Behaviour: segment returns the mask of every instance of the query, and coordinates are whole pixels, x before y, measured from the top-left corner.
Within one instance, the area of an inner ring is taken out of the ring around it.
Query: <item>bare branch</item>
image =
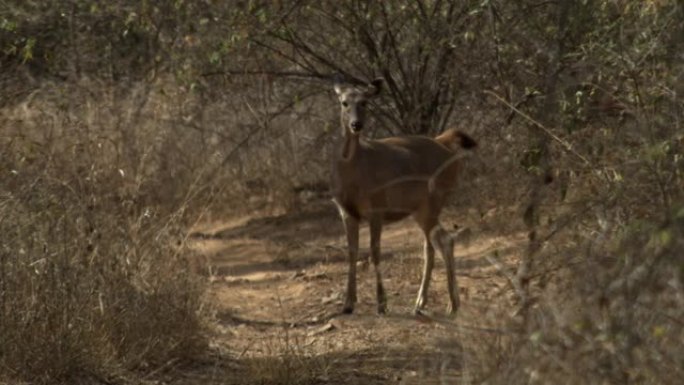
[[[521,116],[539,128],[550,137],[562,145],[563,148],[570,153],[571,153],[580,159],[586,164],[590,164],[590,161],[585,157],[574,150],[571,144],[554,134],[545,126],[538,121],[534,119],[530,116],[517,108],[501,97],[492,91],[488,90],[484,90],[485,93],[493,96]]]

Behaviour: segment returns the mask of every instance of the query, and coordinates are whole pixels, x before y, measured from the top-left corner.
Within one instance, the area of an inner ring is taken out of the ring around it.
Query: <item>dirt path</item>
[[[342,226],[331,203],[321,201],[308,207],[306,211],[291,215],[237,218],[215,227],[202,229],[195,241],[197,249],[208,259],[211,266],[211,294],[216,306],[218,323],[213,344],[222,357],[175,383],[277,383],[403,384],[452,383],[464,374],[463,337],[492,332],[478,318],[490,309],[493,297],[508,294],[505,281],[487,259],[486,255],[495,255],[505,266],[514,263],[523,240],[519,235],[503,237],[480,237],[455,248],[456,263],[463,308],[455,320],[444,316],[447,302],[445,273],[441,259],[437,256],[429,297],[428,316],[413,316],[412,309],[419,284],[422,265],[422,235],[411,220],[389,225],[383,233],[382,273],[388,296],[389,313],[383,317],[375,314],[374,275],[372,269],[360,270],[358,278],[359,301],[353,315],[341,315],[346,272],[346,251]],[[363,227],[361,236],[362,256],[368,256],[368,229]],[[451,227],[446,213],[445,225]]]

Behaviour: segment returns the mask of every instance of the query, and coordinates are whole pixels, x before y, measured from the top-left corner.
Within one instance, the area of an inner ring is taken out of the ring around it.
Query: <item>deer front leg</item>
[[[348,260],[349,264],[347,280],[346,298],[343,309],[343,313],[350,314],[353,312],[355,304],[357,300],[356,289],[356,262],[358,255],[359,224],[357,219],[347,215],[344,219],[345,228],[348,246]]]
[[[441,226],[437,226],[430,232],[430,238],[433,246],[440,250],[440,253],[444,259],[447,276],[447,283],[450,300],[450,304],[448,305],[447,312],[452,315],[456,313],[460,304],[458,289],[454,268],[453,252],[454,242],[451,236]]]
[[[414,310],[415,313],[419,313],[427,303],[427,295],[431,278],[432,271],[434,266],[434,248],[431,242],[428,234],[426,233],[424,243],[424,263],[421,283]]]
[[[383,287],[381,274],[379,264],[381,251],[380,246],[381,242],[382,222],[381,218],[373,218],[370,222],[370,227],[371,259],[373,263],[376,276],[377,307],[378,314],[383,314],[386,312],[387,302],[386,294]]]
[[[350,314],[353,312],[355,304],[357,300],[356,291],[356,262],[358,254],[359,222],[356,218],[352,217],[336,199],[332,200],[337,206],[341,218],[344,224],[348,247],[348,263],[349,263],[345,301],[343,308],[343,313]]]

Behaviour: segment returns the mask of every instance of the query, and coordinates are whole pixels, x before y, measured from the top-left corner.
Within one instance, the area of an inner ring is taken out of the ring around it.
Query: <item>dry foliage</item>
[[[359,2],[313,1],[250,2],[114,1],[108,6],[86,0],[54,3],[28,0],[4,2],[0,15],[0,255],[0,381],[73,382],[79,379],[121,382],[197,355],[205,348],[203,284],[194,274],[192,256],[185,247],[185,233],[197,219],[213,221],[225,213],[265,208],[295,210],[325,189],[330,138],[338,132],[338,114],[330,89],[335,78],[357,81],[383,76],[390,91],[371,106],[376,125],[368,135],[435,132],[447,126],[471,132],[481,146],[453,203],[485,236],[525,231],[531,238],[519,271],[496,267],[510,285],[477,317],[497,333],[476,334],[460,328],[463,383],[613,383],[678,384],[684,376],[684,262],[684,168],[683,7],[678,1],[435,1]],[[274,361],[253,361],[253,376],[263,383],[311,383],[329,369],[288,341],[273,348]]]
[[[16,108],[4,110],[1,149],[2,172],[0,194],[0,341],[0,378],[7,380],[25,380],[35,383],[73,382],[89,378],[118,382],[131,376],[132,371],[150,372],[162,366],[194,358],[206,348],[205,326],[204,283],[189,269],[190,255],[179,235],[186,217],[187,205],[183,199],[188,192],[187,186],[170,184],[169,175],[162,170],[170,160],[163,154],[164,130],[146,119],[134,120],[135,94],[111,104],[105,96],[109,90],[82,84],[96,98],[87,98],[80,87],[71,88],[48,85],[35,92],[30,100]],[[135,148],[142,149],[138,154],[126,153]]]

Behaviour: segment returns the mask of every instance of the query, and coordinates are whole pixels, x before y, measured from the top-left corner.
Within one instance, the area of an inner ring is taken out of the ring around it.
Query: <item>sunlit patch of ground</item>
[[[422,233],[410,220],[386,226],[383,233],[381,269],[389,299],[389,314],[382,316],[376,315],[375,278],[371,268],[360,270],[358,276],[358,303],[353,315],[341,315],[347,267],[343,229],[332,204],[321,202],[305,211],[292,215],[243,217],[198,230],[193,236],[195,247],[208,261],[207,275],[211,282],[217,322],[213,343],[218,358],[188,374],[188,383],[247,383],[256,376],[263,383],[285,383],[282,378],[292,375],[288,383],[394,383],[409,384],[442,383],[462,377],[464,371],[463,336],[502,332],[484,322],[483,316],[492,311],[493,298],[509,295],[508,283],[499,270],[513,267],[525,238],[520,234],[495,237],[475,234],[469,244],[456,245],[455,254],[462,306],[457,319],[444,316],[447,303],[445,271],[441,259],[437,255],[426,315],[415,316],[412,311],[420,280],[422,265]],[[362,258],[367,258],[368,231],[366,227],[361,232]]]

